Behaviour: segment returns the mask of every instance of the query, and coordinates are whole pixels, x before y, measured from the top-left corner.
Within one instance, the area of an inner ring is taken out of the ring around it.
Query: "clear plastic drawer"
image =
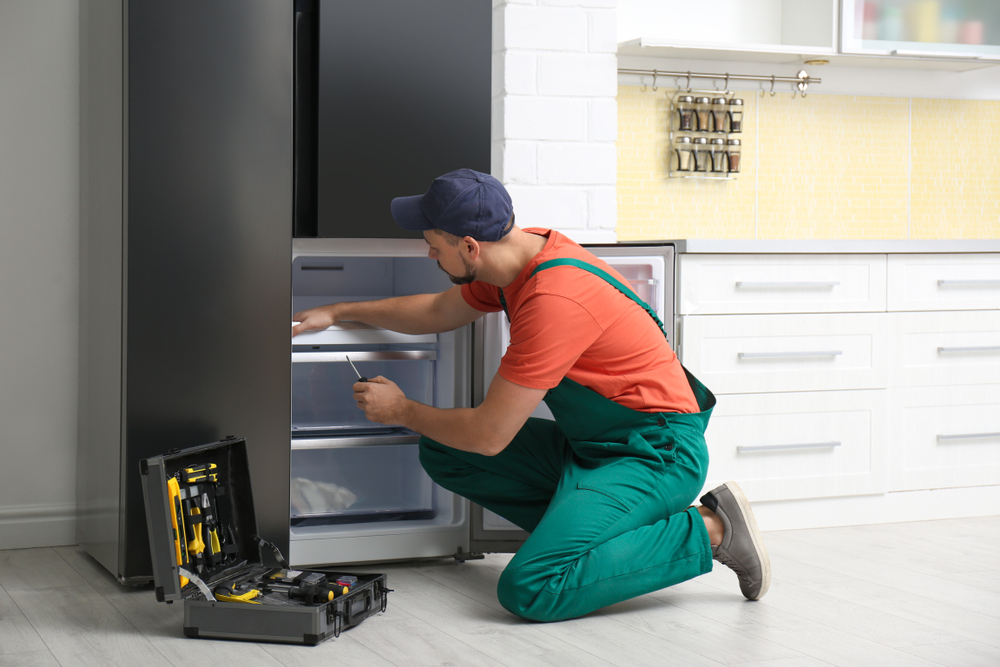
[[[433,482],[419,463],[418,444],[369,445],[302,449],[292,450],[290,505],[292,524],[298,526],[365,522],[433,519],[435,515]]]
[[[321,351],[293,353],[292,384],[292,437],[308,437],[365,432],[374,433],[391,431],[394,427],[371,423],[366,419],[353,397],[353,386],[359,379],[347,358],[352,362],[364,377],[384,376],[397,384],[407,397],[425,404],[433,405],[436,353],[431,350],[410,351]]]

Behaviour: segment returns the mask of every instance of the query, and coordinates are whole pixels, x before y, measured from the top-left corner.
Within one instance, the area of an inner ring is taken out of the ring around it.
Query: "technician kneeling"
[[[511,198],[500,182],[488,175],[463,168],[437,178],[425,194],[393,199],[392,216],[403,229],[423,231],[430,255],[457,286],[438,294],[334,304],[297,313],[294,334],[326,328],[340,321],[357,321],[413,335],[449,331],[477,320],[485,312],[507,311],[511,343],[480,407],[440,409],[409,400],[392,381],[382,377],[354,385],[355,399],[371,421],[404,426],[422,434],[419,459],[438,484],[479,504],[531,533],[501,576],[497,596],[505,608],[523,618],[544,622],[567,619],[710,572],[713,557],[736,571],[744,597],[755,601],[765,594],[771,577],[768,557],[747,499],[732,481],[702,496],[702,507],[689,507],[705,482],[709,458],[703,435],[715,401],[713,394],[679,364],[655,315],[630,291],[624,278],[600,259],[556,231],[515,227]],[[556,421],[528,417],[544,399]]]

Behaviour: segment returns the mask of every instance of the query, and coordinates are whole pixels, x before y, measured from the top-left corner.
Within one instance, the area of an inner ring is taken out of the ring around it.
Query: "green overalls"
[[[532,621],[557,621],[581,616],[597,609],[673,585],[712,570],[711,545],[701,516],[690,506],[705,483],[709,457],[703,435],[716,399],[709,390],[685,370],[701,412],[692,414],[639,412],[616,403],[567,378],[543,397],[556,421],[530,418],[503,452],[491,457],[450,448],[425,437],[420,440],[420,461],[436,483],[500,515],[531,534],[503,572],[498,583],[498,599],[508,611]],[[574,259],[558,259],[540,264],[535,271],[571,264],[599,276],[646,309],[663,329],[656,315],[632,291],[601,269]]]

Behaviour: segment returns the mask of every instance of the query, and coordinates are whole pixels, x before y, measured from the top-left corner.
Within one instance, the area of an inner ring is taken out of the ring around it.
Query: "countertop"
[[[851,254],[930,253],[973,253],[1000,252],[1000,239],[980,240],[765,240],[683,239],[664,242],[674,245],[678,253],[704,254]]]

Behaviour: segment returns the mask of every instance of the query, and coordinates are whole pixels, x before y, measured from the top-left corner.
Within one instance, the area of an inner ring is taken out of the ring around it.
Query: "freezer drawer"
[[[407,444],[382,444],[372,443],[338,446],[335,440],[328,441],[329,446],[321,448],[293,449],[291,461],[291,521],[294,526],[325,525],[390,521],[434,519],[435,513],[433,483],[419,463],[417,436],[412,436]]]
[[[435,377],[437,354],[434,350],[384,351],[336,351],[294,352],[292,356],[292,437],[314,437],[319,434],[347,433],[361,431],[372,433],[392,431],[393,427],[369,422],[353,398],[353,386],[359,379],[348,360],[352,361],[363,376],[373,378],[381,375],[395,382],[408,397],[425,404],[434,404]]]

